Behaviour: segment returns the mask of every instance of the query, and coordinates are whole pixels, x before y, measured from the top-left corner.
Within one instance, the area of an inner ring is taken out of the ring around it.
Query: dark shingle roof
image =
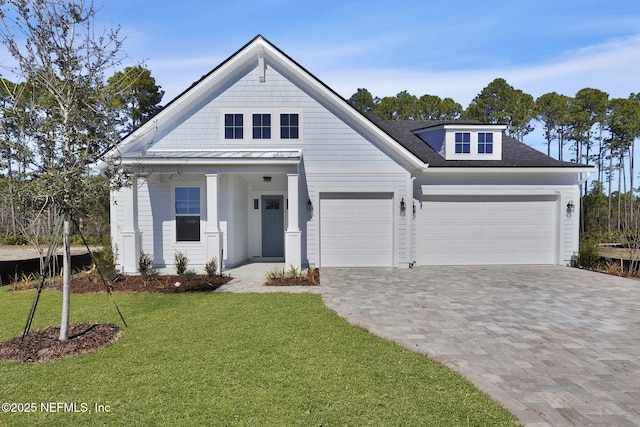
[[[431,147],[420,138],[413,133],[417,130],[447,124],[482,124],[476,121],[444,121],[384,120],[375,113],[368,112],[363,115],[385,132],[418,158],[432,167],[584,167],[585,165],[574,163],[558,161],[533,148],[506,135],[502,139],[502,160],[446,160]]]

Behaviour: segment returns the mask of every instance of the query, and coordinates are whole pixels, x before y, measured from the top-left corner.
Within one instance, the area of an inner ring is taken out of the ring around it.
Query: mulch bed
[[[50,362],[93,352],[104,348],[117,341],[124,333],[123,329],[116,325],[108,324],[83,323],[69,326],[69,338],[65,341],[59,341],[60,326],[52,326],[37,330],[31,331],[22,340],[22,334],[12,338],[0,344],[0,360],[20,362]]]
[[[135,293],[142,292],[176,293],[187,292],[211,292],[233,279],[228,276],[209,277],[202,275],[191,277],[171,275],[172,276],[155,276],[147,278],[132,276],[120,276],[111,281],[107,281],[110,291],[127,292]],[[87,293],[106,292],[105,287],[99,276],[95,274],[80,273],[72,277],[71,286],[71,293]],[[62,284],[61,280],[57,280],[52,284],[47,284],[46,288],[51,289],[62,290]]]

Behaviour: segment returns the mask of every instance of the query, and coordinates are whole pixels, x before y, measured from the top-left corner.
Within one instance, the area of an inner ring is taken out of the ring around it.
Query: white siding
[[[385,166],[391,161],[386,153],[351,127],[350,125],[289,80],[273,67],[268,66],[266,83],[259,83],[257,68],[250,69],[231,86],[227,86],[222,91],[213,93],[208,99],[192,109],[174,126],[160,133],[154,138],[156,142],[149,150],[193,149],[197,150],[263,148],[298,148],[303,147],[305,160],[309,166],[321,166],[331,162],[335,165],[341,164],[347,167],[353,164],[372,166]],[[300,113],[302,134],[299,140],[279,140],[279,118],[275,115],[287,111]],[[221,126],[225,112],[245,112],[244,140],[225,140]],[[272,112],[272,140],[252,140],[251,135],[251,112],[260,113]]]

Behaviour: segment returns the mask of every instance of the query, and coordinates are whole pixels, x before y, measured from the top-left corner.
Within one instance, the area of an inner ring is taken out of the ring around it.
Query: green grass
[[[0,361],[0,402],[37,403],[38,413],[0,413],[0,425],[254,425],[258,426],[313,425],[438,425],[473,426],[517,425],[517,420],[460,376],[443,366],[350,325],[326,308],[317,295],[266,294],[115,294],[116,299],[129,325],[121,341],[100,352],[53,363],[27,364]],[[0,287],[0,342],[22,332],[34,292],[10,292],[8,287]],[[93,321],[120,324],[117,312],[106,295],[72,295],[71,322]],[[60,292],[44,291],[32,328],[59,324]],[[91,413],[43,413],[39,404],[47,402],[86,403]],[[94,404],[109,405],[109,412],[95,413]]]

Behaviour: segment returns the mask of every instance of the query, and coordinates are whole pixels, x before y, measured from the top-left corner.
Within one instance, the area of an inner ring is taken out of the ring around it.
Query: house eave
[[[536,174],[567,174],[590,173],[597,172],[597,168],[590,166],[562,167],[470,167],[425,167],[421,170],[423,174],[475,174]]]

